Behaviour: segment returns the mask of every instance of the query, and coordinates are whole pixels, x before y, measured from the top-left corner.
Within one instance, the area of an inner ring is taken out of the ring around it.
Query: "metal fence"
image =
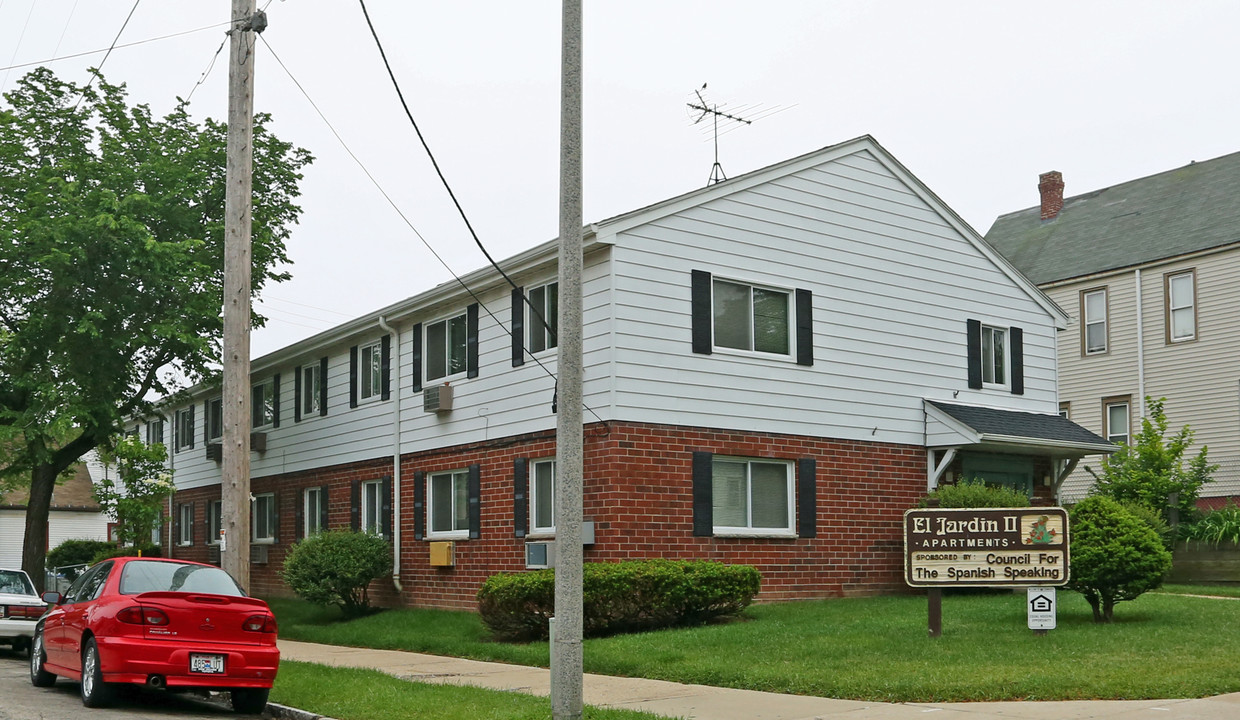
[[[88,567],[89,563],[61,566],[48,569],[45,574],[45,591],[64,593],[81,571]]]

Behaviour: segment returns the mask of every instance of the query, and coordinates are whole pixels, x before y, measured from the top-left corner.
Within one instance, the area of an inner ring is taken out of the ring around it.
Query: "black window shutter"
[[[512,367],[518,367],[524,364],[524,301],[523,288],[514,288],[511,293]]]
[[[294,536],[295,540],[299,540],[304,537],[305,521],[305,509],[307,494],[305,490],[302,490],[300,499],[296,506]]]
[[[1024,395],[1023,343],[1023,330],[1019,327],[1010,327],[1009,332],[1010,336],[1009,341],[1011,381],[1011,394]]]
[[[798,536],[806,538],[816,537],[817,502],[816,459],[812,458],[802,458],[797,461],[798,509]]]
[[[319,386],[320,388],[320,416],[326,416],[328,412],[327,408],[328,390],[328,357],[324,356],[320,360]]]
[[[525,537],[528,531],[528,504],[527,500],[528,486],[528,474],[529,458],[517,458],[514,462],[514,536],[520,538]]]
[[[302,396],[302,381],[303,369],[299,367],[295,371],[294,394],[294,422],[300,422],[301,418]]]
[[[692,455],[693,513],[693,535],[706,537],[713,536],[713,499],[712,495],[713,453],[701,451],[695,451]]]
[[[812,291],[804,289],[797,289],[795,293],[796,331],[797,344],[796,351],[796,360],[799,365],[810,366],[814,364],[814,349],[812,303]]]
[[[422,391],[422,363],[423,341],[423,327],[420,322],[412,327],[412,349],[411,353],[412,373],[412,388],[413,392],[417,393]]]
[[[388,400],[390,397],[390,365],[391,335],[383,335],[381,342],[381,400]]]
[[[467,308],[466,318],[467,326],[466,330],[467,340],[467,378],[476,378],[479,374],[479,354],[478,350],[479,336],[479,303],[472,303]]]
[[[713,337],[711,300],[712,296],[712,277],[709,272],[698,270],[691,270],[691,279],[692,352],[703,354],[711,354],[712,350]]]
[[[474,539],[480,538],[481,513],[480,500],[480,464],[472,464],[468,467],[467,484],[468,510],[469,538]]]
[[[192,449],[194,446],[194,442],[193,427],[195,423],[195,406],[191,404],[188,409],[189,420],[188,423],[190,431],[187,438],[183,438],[188,448]]]
[[[280,492],[272,493],[272,506],[274,511],[272,515],[272,537],[274,543],[278,543],[280,535]]]
[[[210,401],[208,398],[204,403],[204,411],[203,415],[204,421],[204,444],[209,443],[210,439],[210,427],[212,423],[210,408]]]
[[[981,344],[981,322],[970,318],[967,322],[967,363],[968,387],[974,389],[982,389]]]
[[[424,540],[425,532],[425,477],[426,473],[422,471],[418,471],[414,473],[414,540]]]
[[[319,522],[319,531],[325,531],[329,529],[329,486],[325,485],[319,488],[320,493]]]
[[[355,345],[350,348],[350,368],[349,391],[349,403],[350,408],[356,408],[358,404],[358,346]]]
[[[281,378],[280,373],[275,373],[273,379],[273,415],[272,428],[278,428],[280,424],[280,400]]]
[[[180,521],[182,504],[177,504],[175,514],[172,518],[171,527],[171,535],[173,540],[172,545],[177,545],[180,541]]]
[[[350,488],[350,527],[353,532],[358,532],[361,528],[360,519],[361,521],[361,489],[359,480],[352,480]]]
[[[386,539],[390,540],[392,536],[393,519],[392,515],[393,507],[392,497],[393,485],[391,476],[385,476],[382,481],[381,490],[381,504],[380,511],[381,533]]]
[[[197,524],[195,519],[196,509],[196,502],[190,502],[190,518],[191,522],[190,531],[190,543],[193,544],[197,541],[195,532]]]

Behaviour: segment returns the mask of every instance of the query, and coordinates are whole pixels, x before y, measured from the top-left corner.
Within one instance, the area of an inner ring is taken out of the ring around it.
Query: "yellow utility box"
[[[429,542],[430,554],[430,565],[434,567],[450,567],[454,565],[454,543],[450,541]]]

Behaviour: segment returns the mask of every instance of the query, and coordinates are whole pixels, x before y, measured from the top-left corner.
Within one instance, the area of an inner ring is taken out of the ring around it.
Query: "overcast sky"
[[[587,0],[585,10],[585,222],[600,220],[705,186],[714,159],[710,135],[694,125],[685,105],[705,82],[707,100],[758,120],[720,136],[718,159],[729,177],[865,134],[872,135],[982,235],[999,215],[1037,204],[1037,174],[1061,170],[1069,196],[1240,150],[1240,41],[1240,1],[972,2],[788,0]],[[357,3],[338,0],[260,0],[270,19],[256,63],[256,109],[275,115],[275,132],[317,156],[302,185],[304,214],[289,243],[293,280],[268,289],[261,309],[271,320],[252,338],[255,357],[434,286],[451,277],[351,158],[290,77],[297,81],[417,231],[459,275],[485,264],[440,185],[400,106]],[[555,237],[557,232],[560,6],[557,2],[368,0],[367,5],[412,112],[483,242],[498,260]],[[197,88],[224,36],[229,0],[142,0],[120,36],[119,45],[102,66],[109,81],[128,83],[131,102],[147,103],[160,115],[193,90],[191,111],[198,117],[226,117],[227,48]],[[0,68],[108,48],[134,7],[132,0],[0,0]],[[45,63],[63,78],[81,82],[100,53]],[[9,91],[30,66],[0,70],[0,89]]]

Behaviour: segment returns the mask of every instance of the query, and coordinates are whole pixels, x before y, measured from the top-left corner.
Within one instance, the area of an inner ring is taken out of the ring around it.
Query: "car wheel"
[[[247,688],[231,690],[231,700],[234,711],[246,714],[255,714],[262,713],[266,707],[270,690],[265,688]]]
[[[94,708],[103,707],[109,704],[112,696],[112,688],[104,682],[98,648],[94,638],[90,638],[83,649],[81,683],[81,696],[83,704],[87,707]]]
[[[43,635],[41,630],[35,633],[30,651],[30,676],[33,687],[51,687],[55,682],[56,676],[43,668],[46,660],[46,656],[43,644]]]

